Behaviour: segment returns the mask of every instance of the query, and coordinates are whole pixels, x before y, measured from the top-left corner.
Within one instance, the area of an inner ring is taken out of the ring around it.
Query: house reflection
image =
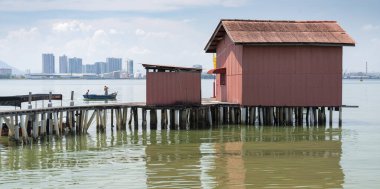
[[[287,188],[304,187],[331,188],[343,188],[344,176],[340,163],[340,159],[342,152],[341,129],[327,130],[323,128],[294,128],[233,126],[235,127],[224,127],[210,131],[184,131],[164,132],[160,133],[161,142],[160,146],[148,145],[146,149],[147,161],[146,165],[148,177],[147,186],[160,188],[172,186],[213,188],[217,187],[230,188],[248,188],[283,187]],[[172,143],[168,145],[168,141]]]

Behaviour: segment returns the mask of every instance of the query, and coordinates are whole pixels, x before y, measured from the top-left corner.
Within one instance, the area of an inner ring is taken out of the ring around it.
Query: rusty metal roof
[[[148,70],[148,69],[160,71],[170,71],[174,72],[183,71],[191,71],[200,72],[203,70],[200,68],[184,67],[173,66],[169,65],[160,65],[146,64],[142,64],[143,67]]]
[[[339,25],[336,21],[286,21],[278,20],[280,21],[268,20],[240,20],[222,19],[219,23],[208,43],[205,48],[205,52],[216,52],[216,48],[219,41],[222,40],[226,33],[235,44],[250,45],[315,45],[338,46],[355,46],[355,42]]]

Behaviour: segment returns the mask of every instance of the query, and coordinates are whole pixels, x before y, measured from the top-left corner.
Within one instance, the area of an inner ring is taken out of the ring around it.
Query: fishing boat
[[[116,99],[117,93],[118,92],[116,92],[106,95],[89,94],[84,94],[83,96],[85,100],[112,100]]]

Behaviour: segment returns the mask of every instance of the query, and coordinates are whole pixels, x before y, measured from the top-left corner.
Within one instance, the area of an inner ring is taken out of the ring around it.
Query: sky
[[[365,62],[368,62],[368,68],[370,72],[380,72],[380,1],[376,0],[234,0],[89,0],[0,0],[0,60],[22,71],[29,69],[34,73],[39,73],[42,69],[42,53],[51,53],[55,54],[56,70],[58,69],[58,57],[64,54],[70,57],[81,57],[84,64],[90,64],[101,61],[105,61],[107,57],[119,57],[125,59],[133,59],[135,63],[135,69],[143,71],[141,67],[141,63],[154,64],[163,64],[183,66],[191,66],[195,64],[203,65],[204,69],[212,68],[212,55],[204,52],[204,48],[220,19],[305,20],[336,20],[356,42],[356,47],[344,47],[343,64],[343,72],[365,71]]]

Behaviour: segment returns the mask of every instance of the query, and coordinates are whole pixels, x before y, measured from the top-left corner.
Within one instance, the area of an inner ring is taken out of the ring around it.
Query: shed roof
[[[203,70],[200,68],[182,67],[166,65],[160,65],[146,64],[142,64],[144,68],[148,70],[149,69],[161,71],[167,71],[165,70],[176,72],[180,71],[195,72],[200,72]]]
[[[226,19],[222,19],[219,23],[213,34],[205,47],[205,52],[216,52],[216,48],[219,41],[222,40],[226,33],[235,44],[250,45],[314,45],[337,46],[355,46],[355,42],[339,25],[336,21],[289,21],[281,20],[277,21],[271,20],[246,20]]]

